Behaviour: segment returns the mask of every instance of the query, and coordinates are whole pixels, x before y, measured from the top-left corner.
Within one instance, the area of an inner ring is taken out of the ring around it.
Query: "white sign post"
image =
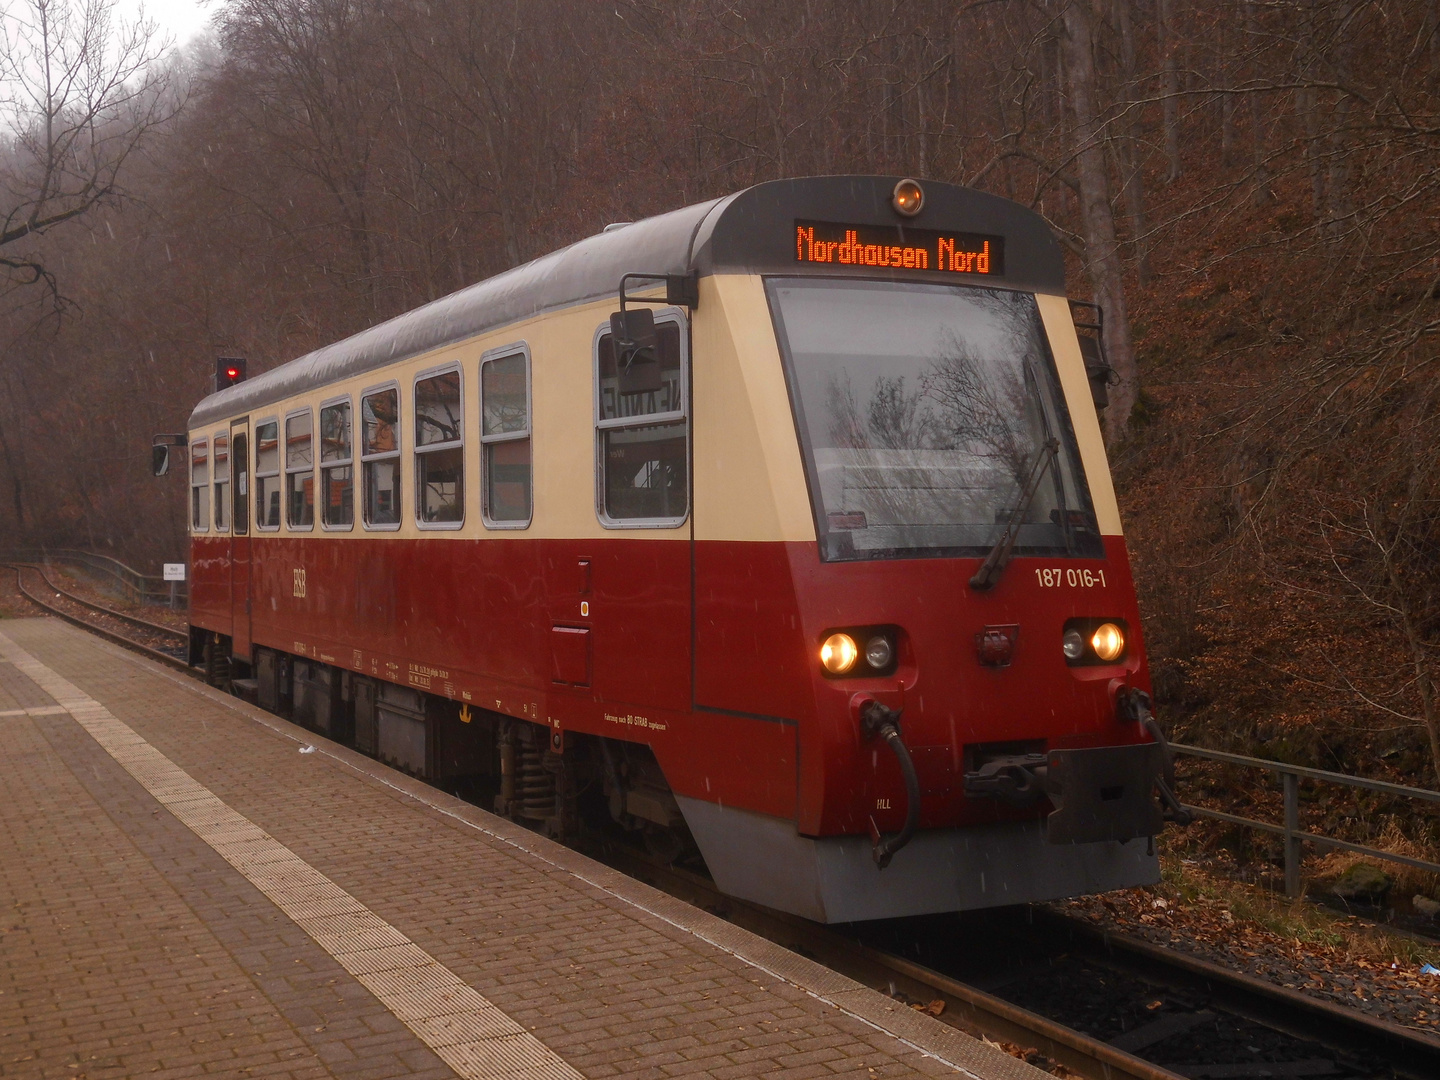
[[[170,597],[170,606],[173,611],[177,605],[177,582],[186,580],[186,563],[164,563],[163,568],[163,579],[169,583]]]

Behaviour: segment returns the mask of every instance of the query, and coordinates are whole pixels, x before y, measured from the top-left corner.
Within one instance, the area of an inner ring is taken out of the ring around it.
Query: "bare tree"
[[[1094,60],[1093,17],[1088,0],[1071,0],[1064,12],[1067,70],[1071,100],[1075,116],[1074,137],[1086,258],[1098,302],[1105,311],[1105,343],[1109,359],[1119,379],[1106,413],[1110,437],[1117,440],[1124,434],[1139,393],[1139,379],[1131,336],[1115,222],[1109,191],[1097,100],[1097,83]]]
[[[27,0],[7,10],[0,50],[0,108],[15,139],[0,157],[0,265],[12,283],[56,285],[53,272],[27,241],[122,196],[121,173],[147,135],[172,115],[177,103],[167,92],[168,72],[157,61],[168,44],[152,22],[140,18],[130,24],[116,18],[114,0]]]

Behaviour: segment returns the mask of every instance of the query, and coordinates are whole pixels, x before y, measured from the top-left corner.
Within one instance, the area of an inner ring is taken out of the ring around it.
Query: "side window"
[[[416,380],[414,405],[415,419],[416,517],[422,527],[458,527],[464,519],[461,372],[456,368]]]
[[[202,439],[192,443],[190,451],[191,473],[191,521],[192,529],[197,532],[204,532],[209,530],[209,462],[207,441]]]
[[[365,395],[361,400],[362,425],[361,444],[364,522],[369,527],[394,527],[399,525],[401,508],[400,433],[398,388],[390,388]]]
[[[285,452],[287,523],[291,529],[312,529],[314,520],[314,481],[312,435],[312,413],[307,410],[287,416],[285,423],[286,441]]]
[[[678,313],[656,316],[658,377],[652,367],[645,378],[634,380],[644,387],[637,390],[622,385],[622,373],[618,369],[612,335],[607,331],[596,338],[598,511],[603,524],[613,526],[675,526],[685,520],[688,509],[688,421],[685,410],[686,370],[682,329]]]
[[[320,412],[320,443],[322,475],[322,519],[324,526],[332,528],[352,528],[354,519],[354,485],[352,459],[351,405],[349,399],[342,402],[323,406]]]
[[[256,528],[264,530],[276,530],[280,524],[281,484],[277,421],[270,420],[255,426],[255,485],[256,495],[255,512]]]
[[[229,486],[230,475],[229,450],[229,438],[227,433],[216,433],[213,439],[213,474],[215,527],[218,532],[228,530]]]
[[[513,347],[491,358],[482,358],[480,369],[480,401],[482,456],[482,515],[487,526],[516,528],[528,525],[532,516],[530,379],[528,351],[522,346],[517,350]]]

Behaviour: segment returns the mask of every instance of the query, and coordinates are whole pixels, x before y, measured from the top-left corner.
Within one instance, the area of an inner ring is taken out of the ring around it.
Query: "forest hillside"
[[[210,40],[160,61],[163,79],[130,71],[123,104],[97,112],[88,151],[114,166],[71,218],[0,237],[0,547],[84,545],[149,567],[184,553],[184,477],[148,477],[150,435],[182,430],[220,355],[246,356],[253,374],[605,227],[780,177],[845,172],[905,175],[972,185],[1013,198],[1045,215],[1069,253],[1071,296],[1105,306],[1108,353],[1120,377],[1105,417],[1164,715],[1186,738],[1348,771],[1386,771],[1433,787],[1440,779],[1440,104],[1440,3],[1324,0],[1017,0],[1005,3],[874,0],[620,0],[602,5],[574,0],[225,0]],[[11,223],[56,170],[33,112],[0,155],[0,187]],[[125,129],[123,161],[103,142]]]

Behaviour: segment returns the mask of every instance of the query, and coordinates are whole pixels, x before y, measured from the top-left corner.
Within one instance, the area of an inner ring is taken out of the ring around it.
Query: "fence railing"
[[[166,582],[161,575],[146,575],[111,557],[76,549],[31,549],[5,553],[5,558],[17,561],[42,562],[48,561],[84,567],[117,583],[131,603],[171,605],[185,608],[188,604],[188,582]]]
[[[1285,894],[1291,897],[1299,896],[1301,891],[1301,849],[1303,843],[1356,853],[1440,875],[1440,864],[1430,862],[1327,836],[1301,831],[1299,823],[1299,781],[1305,779],[1345,786],[1440,804],[1440,792],[1219,751],[1172,743],[1171,748],[1176,753],[1213,761],[1277,773],[1282,777],[1284,824],[1259,821],[1203,807],[1186,804],[1186,809],[1196,815],[1281,836],[1284,842]]]

